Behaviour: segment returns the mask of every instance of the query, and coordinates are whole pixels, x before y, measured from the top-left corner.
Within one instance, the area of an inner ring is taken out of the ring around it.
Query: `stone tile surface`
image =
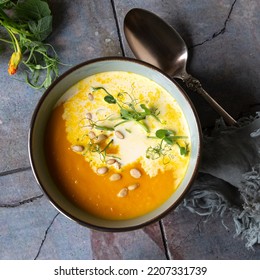
[[[92,259],[92,254],[91,247],[90,230],[75,223],[66,218],[55,209],[50,203],[37,185],[33,177],[31,170],[18,172],[0,177],[0,237],[0,259]]]
[[[245,240],[241,240],[241,236],[235,237],[234,238],[235,232],[233,225],[232,217],[225,215],[224,222],[228,229],[223,225],[219,216],[211,217],[207,220],[205,218],[192,213],[185,208],[179,208],[178,211],[175,211],[166,216],[162,221],[168,246],[168,253],[171,259],[178,260],[205,260],[247,260],[260,259],[260,245],[255,245],[254,250],[245,248]]]
[[[92,231],[92,238],[93,258],[99,260],[107,260],[126,259],[124,260],[133,259],[137,260],[142,259],[158,259],[162,260],[166,259],[165,249],[163,244],[160,230],[159,223],[155,223],[142,229],[124,233],[108,233],[98,232]]]

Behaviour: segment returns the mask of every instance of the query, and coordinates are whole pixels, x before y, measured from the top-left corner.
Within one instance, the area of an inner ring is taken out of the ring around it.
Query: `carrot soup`
[[[174,98],[163,88],[152,80],[137,74],[121,71],[112,71],[93,75],[82,80],[70,88],[59,101],[53,110],[46,129],[45,150],[48,166],[50,173],[62,192],[77,206],[95,216],[112,220],[118,220],[129,219],[144,215],[160,206],[175,192],[185,175],[189,161],[190,153],[190,136],[187,122],[180,107]]]

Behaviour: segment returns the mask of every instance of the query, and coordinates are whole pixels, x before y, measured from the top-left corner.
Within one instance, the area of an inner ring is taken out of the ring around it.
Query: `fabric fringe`
[[[231,202],[224,188],[219,188],[218,182],[209,182],[208,184],[199,182],[190,192],[186,197],[180,206],[180,207],[184,207],[191,212],[201,216],[205,216],[207,220],[214,215],[220,215],[222,223],[227,229],[223,219],[226,215],[231,214],[233,218],[235,231],[234,238],[239,236],[246,241],[245,247],[253,250],[253,246],[260,243],[260,162],[258,166],[253,166],[251,171],[250,171],[242,175],[243,179],[241,185],[238,189],[239,194],[242,202],[238,204]],[[205,136],[203,141],[207,141],[218,135],[229,132],[238,128],[228,126],[224,123],[223,119],[219,119],[216,123],[216,125],[210,136]],[[257,112],[255,116],[250,116],[242,118],[238,121],[240,127],[246,126],[256,119],[260,118],[260,112]],[[251,137],[260,137],[260,129],[258,129],[250,134]]]
[[[229,203],[228,201],[222,193],[215,190],[209,188],[208,190],[199,190],[197,189],[189,193],[188,198],[185,198],[182,204],[185,208],[187,208],[190,212],[195,213],[201,216],[207,216],[207,218],[216,213],[218,213],[221,218],[229,207]]]
[[[260,243],[260,166],[256,166],[249,172],[243,174],[243,178],[242,185],[239,189],[241,196],[243,200],[243,212],[234,212],[233,217],[235,224],[236,233],[235,237],[241,235],[243,239],[246,239],[246,247],[251,249],[254,244]]]
[[[253,245],[260,243],[260,167],[258,166],[251,171],[244,174],[242,185],[239,189],[242,201],[242,208],[237,205],[233,205],[222,190],[217,191],[217,186],[207,185],[207,190],[203,185],[201,190],[198,185],[198,187],[189,193],[180,206],[180,207],[184,207],[191,212],[201,216],[206,216],[205,223],[211,216],[219,215],[222,223],[225,228],[228,229],[224,222],[224,217],[229,214],[232,215],[234,223],[235,231],[234,237],[242,236],[240,237],[246,241],[245,247],[253,249]]]

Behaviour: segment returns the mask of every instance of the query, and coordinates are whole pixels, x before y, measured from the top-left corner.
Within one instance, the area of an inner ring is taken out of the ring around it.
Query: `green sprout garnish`
[[[99,154],[101,162],[105,162],[108,155],[107,155],[107,151],[110,146],[112,145],[113,141],[113,139],[111,139],[106,146],[102,149],[101,148],[99,144],[92,141],[89,142],[88,147],[86,151],[91,153],[95,153]],[[118,159],[120,158],[112,155],[109,155],[109,157],[115,158],[119,158]],[[86,154],[87,153],[82,154],[85,156]]]
[[[163,142],[163,140],[161,140],[161,142],[157,145],[154,147],[149,146],[147,150],[146,151],[146,158],[150,159],[155,160],[163,156],[163,157],[167,156],[167,155],[171,150],[172,149],[171,146]]]
[[[112,127],[101,125],[99,125],[96,123],[102,121],[100,120],[99,120],[95,122],[91,120],[89,120],[89,126],[98,130],[105,131],[114,131],[114,128]]]
[[[90,121],[90,124],[96,129],[112,131],[118,126],[128,122],[132,121],[141,126],[147,133],[151,132],[145,121],[148,116],[155,118],[158,122],[162,123],[158,116],[160,113],[157,108],[149,108],[144,104],[139,104],[137,99],[136,99],[130,94],[126,92],[119,92],[116,97],[111,94],[103,87],[92,87],[93,91],[101,90],[105,92],[104,101],[109,104],[113,104],[119,106],[120,118],[121,120],[112,127],[102,126]],[[156,131],[155,136],[147,136],[154,139],[159,139],[162,141],[154,147],[149,147],[146,152],[146,157],[154,160],[163,157],[165,163],[169,163],[173,155],[170,153],[173,145],[178,145],[181,155],[184,156],[188,155],[189,151],[189,144],[183,141],[178,141],[189,138],[186,136],[175,135],[177,134],[174,130],[166,129],[160,129]],[[95,151],[101,153],[104,151],[97,150]],[[186,144],[183,147],[183,142]]]
[[[180,150],[180,154],[184,156],[188,155],[189,151],[189,147],[188,143],[185,142],[185,146],[181,146],[178,141],[180,139],[185,139],[188,137],[186,136],[182,136],[176,135],[176,131],[164,129],[160,129],[156,131],[155,136],[156,137],[149,137],[151,138],[158,139],[162,139],[161,140],[160,144],[154,147],[149,147],[146,152],[146,157],[149,158],[153,159],[157,159],[162,156],[165,157],[166,155],[170,156],[169,153],[171,149],[170,147],[175,144],[178,145],[178,146]]]
[[[122,120],[114,126],[116,127],[120,125],[130,121],[134,121],[138,124],[148,133],[151,131],[145,122],[145,120],[147,116],[151,116],[155,118],[156,120],[160,122],[160,120],[158,117],[159,113],[157,108],[149,108],[144,104],[139,104],[140,108],[138,111],[137,106],[138,104],[136,99],[133,98],[130,94],[126,92],[122,92],[118,93],[117,98],[116,98],[111,94],[103,87],[93,87],[93,91],[101,90],[105,91],[106,95],[103,100],[109,104],[117,104],[120,110],[120,116]],[[121,99],[122,99],[124,95],[126,95],[130,98],[130,102],[122,102]]]

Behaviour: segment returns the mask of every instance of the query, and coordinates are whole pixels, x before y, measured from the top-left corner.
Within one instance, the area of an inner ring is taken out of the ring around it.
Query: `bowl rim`
[[[68,218],[88,228],[105,232],[123,232],[135,230],[142,228],[151,224],[157,222],[167,215],[167,214],[178,206],[190,189],[197,175],[201,158],[202,140],[202,131],[200,121],[194,105],[186,93],[177,82],[173,80],[170,76],[155,66],[135,58],[112,56],[107,57],[100,57],[84,61],[72,67],[59,76],[45,91],[39,100],[33,112],[29,128],[28,137],[28,149],[29,159],[32,171],[38,185],[43,192],[47,197],[50,203],[61,213]],[[154,71],[158,72],[172,82],[183,96],[189,105],[195,118],[198,129],[198,145],[197,149],[198,151],[197,156],[191,176],[183,191],[173,204],[161,213],[137,225],[122,227],[110,227],[95,225],[89,222],[83,221],[71,213],[70,213],[56,202],[54,198],[46,191],[44,185],[41,181],[41,179],[35,166],[33,152],[33,142],[32,144],[33,137],[34,125],[39,111],[47,96],[58,83],[75,71],[83,67],[100,62],[105,62],[107,61],[123,61],[135,63],[153,70]]]

